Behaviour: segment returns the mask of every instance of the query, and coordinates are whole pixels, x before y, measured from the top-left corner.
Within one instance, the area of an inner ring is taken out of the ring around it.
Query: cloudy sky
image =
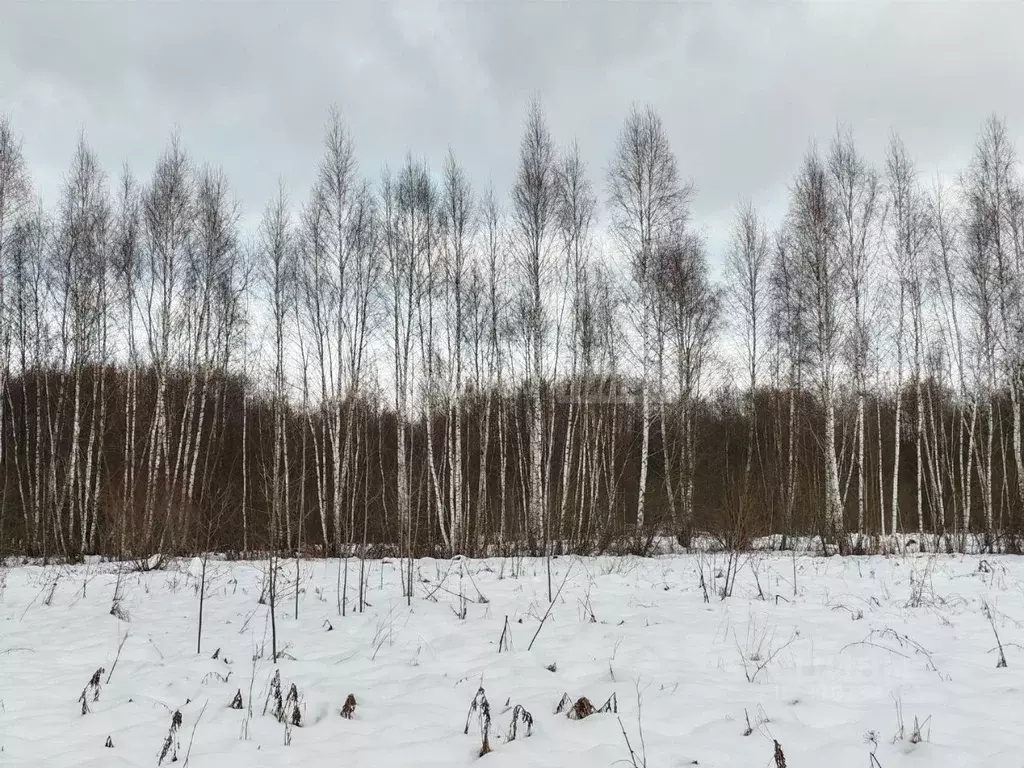
[[[969,156],[978,126],[993,111],[1007,119],[1012,137],[1024,137],[1024,3],[939,0],[891,5],[865,0],[798,5],[782,2],[640,2],[511,0],[387,3],[379,0],[324,2],[296,0],[121,2],[5,2],[0,10],[0,107],[23,137],[40,193],[52,201],[81,128],[112,173],[126,160],[145,178],[174,126],[195,158],[225,168],[250,218],[258,215],[282,178],[294,199],[304,198],[312,180],[328,106],[338,104],[352,130],[363,171],[376,179],[384,162],[399,164],[408,150],[438,166],[450,144],[478,185],[509,189],[525,106],[532,94],[539,94],[558,142],[578,140],[600,190],[616,131],[632,103],[651,103],[662,115],[682,169],[697,185],[693,217],[705,228],[717,259],[737,200],[747,195],[773,219],[781,213],[789,180],[812,138],[826,143],[840,122],[850,126],[865,154],[879,160],[890,130],[899,131],[927,174],[953,175]]]

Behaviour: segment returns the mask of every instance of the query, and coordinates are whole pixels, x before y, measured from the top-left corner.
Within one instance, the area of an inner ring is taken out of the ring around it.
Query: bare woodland
[[[675,537],[684,547],[699,533],[742,548],[757,536],[820,536],[841,550],[902,532],[961,548],[969,535],[1012,552],[1024,541],[1024,179],[1005,125],[994,117],[983,124],[969,165],[954,179],[922,178],[909,148],[894,134],[883,157],[867,159],[846,130],[808,152],[792,177],[785,219],[769,224],[748,201],[738,204],[727,253],[711,254],[688,207],[697,191],[677,163],[665,126],[652,108],[636,108],[624,121],[610,158],[589,167],[573,143],[551,135],[539,104],[526,114],[512,189],[475,189],[454,152],[436,169],[412,157],[377,174],[364,171],[340,114],[330,113],[314,188],[299,197],[284,189],[267,205],[256,231],[243,231],[240,205],[225,174],[191,156],[175,136],[148,175],[108,173],[82,137],[53,205],[39,203],[14,125],[0,121],[0,555],[143,557],[151,553],[254,552],[449,554],[646,551],[656,536]]]

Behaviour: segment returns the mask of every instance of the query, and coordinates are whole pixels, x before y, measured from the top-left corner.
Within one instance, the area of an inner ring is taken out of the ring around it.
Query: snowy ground
[[[718,600],[726,554],[656,558],[556,558],[553,585],[565,584],[531,651],[527,648],[548,606],[545,564],[533,560],[419,561],[411,609],[404,602],[397,563],[370,562],[367,611],[337,616],[337,560],[302,563],[297,618],[294,589],[283,584],[277,623],[284,690],[294,682],[302,698],[303,727],[288,729],[262,710],[272,675],[268,610],[259,603],[266,564],[209,562],[201,654],[196,652],[197,562],[184,562],[160,572],[122,574],[121,619],[110,612],[118,576],[115,564],[50,568],[22,566],[0,569],[0,766],[155,766],[175,710],[182,712],[179,759],[197,768],[276,766],[469,766],[480,760],[477,717],[464,736],[467,711],[481,680],[492,710],[490,766],[609,766],[628,758],[619,719],[639,753],[641,724],[650,768],[773,765],[774,739],[781,744],[790,768],[865,768],[873,750],[880,766],[1022,766],[1019,736],[1024,715],[1024,559],[917,555],[844,559],[765,555],[743,556],[733,598]],[[564,693],[600,704],[616,693],[619,714],[596,714],[577,722],[553,711]],[[514,705],[529,709],[534,721],[531,737],[506,740]],[[104,668],[98,702],[88,691],[86,715],[78,698],[98,667]],[[350,692],[358,701],[353,720],[338,714]],[[993,624],[1005,649],[1007,668],[999,668]],[[506,615],[512,649],[498,654]],[[283,563],[281,581],[295,579],[295,564]],[[240,711],[228,707],[239,689],[246,705]],[[465,619],[459,618],[460,592],[468,596]],[[705,604],[701,571],[711,598]]]

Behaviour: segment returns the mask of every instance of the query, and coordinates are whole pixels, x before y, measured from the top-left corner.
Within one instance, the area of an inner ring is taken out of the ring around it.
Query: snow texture
[[[337,615],[338,560],[302,562],[296,620],[295,562],[281,561],[277,616],[280,662],[272,662],[264,563],[209,561],[201,653],[196,652],[200,561],[171,562],[165,571],[135,572],[113,563],[0,568],[0,765],[48,768],[156,766],[175,712],[180,711],[178,760],[196,768],[338,765],[373,768],[481,765],[596,768],[630,761],[622,730],[649,768],[773,766],[776,740],[791,767],[858,768],[880,766],[1019,766],[1024,628],[1024,562],[1012,557],[912,555],[859,558],[708,554],[650,558],[556,558],[552,563],[553,589],[565,583],[532,647],[527,650],[548,607],[546,563],[533,559],[418,560],[411,609],[402,597],[400,561],[367,562],[367,609],[355,611],[358,561],[350,561],[348,616]],[[264,705],[276,669],[285,696],[293,683],[300,697],[301,725],[281,724]],[[600,706],[615,693],[619,710],[575,720],[554,712],[564,693]],[[480,686],[490,703],[489,754],[480,758],[479,712],[466,716]],[[533,714],[532,732],[507,739],[516,704]],[[720,598],[731,563],[739,568],[733,597]],[[340,714],[350,693],[358,703],[350,720]],[[507,616],[510,648],[498,652]],[[88,684],[101,667],[99,698]],[[996,632],[1008,663],[1000,668]],[[244,708],[229,707],[240,690]]]

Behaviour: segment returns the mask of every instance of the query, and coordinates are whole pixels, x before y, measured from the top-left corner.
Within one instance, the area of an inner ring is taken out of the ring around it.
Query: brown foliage
[[[341,716],[346,719],[353,719],[357,704],[356,699],[353,694],[350,693],[347,697],[341,711]]]

